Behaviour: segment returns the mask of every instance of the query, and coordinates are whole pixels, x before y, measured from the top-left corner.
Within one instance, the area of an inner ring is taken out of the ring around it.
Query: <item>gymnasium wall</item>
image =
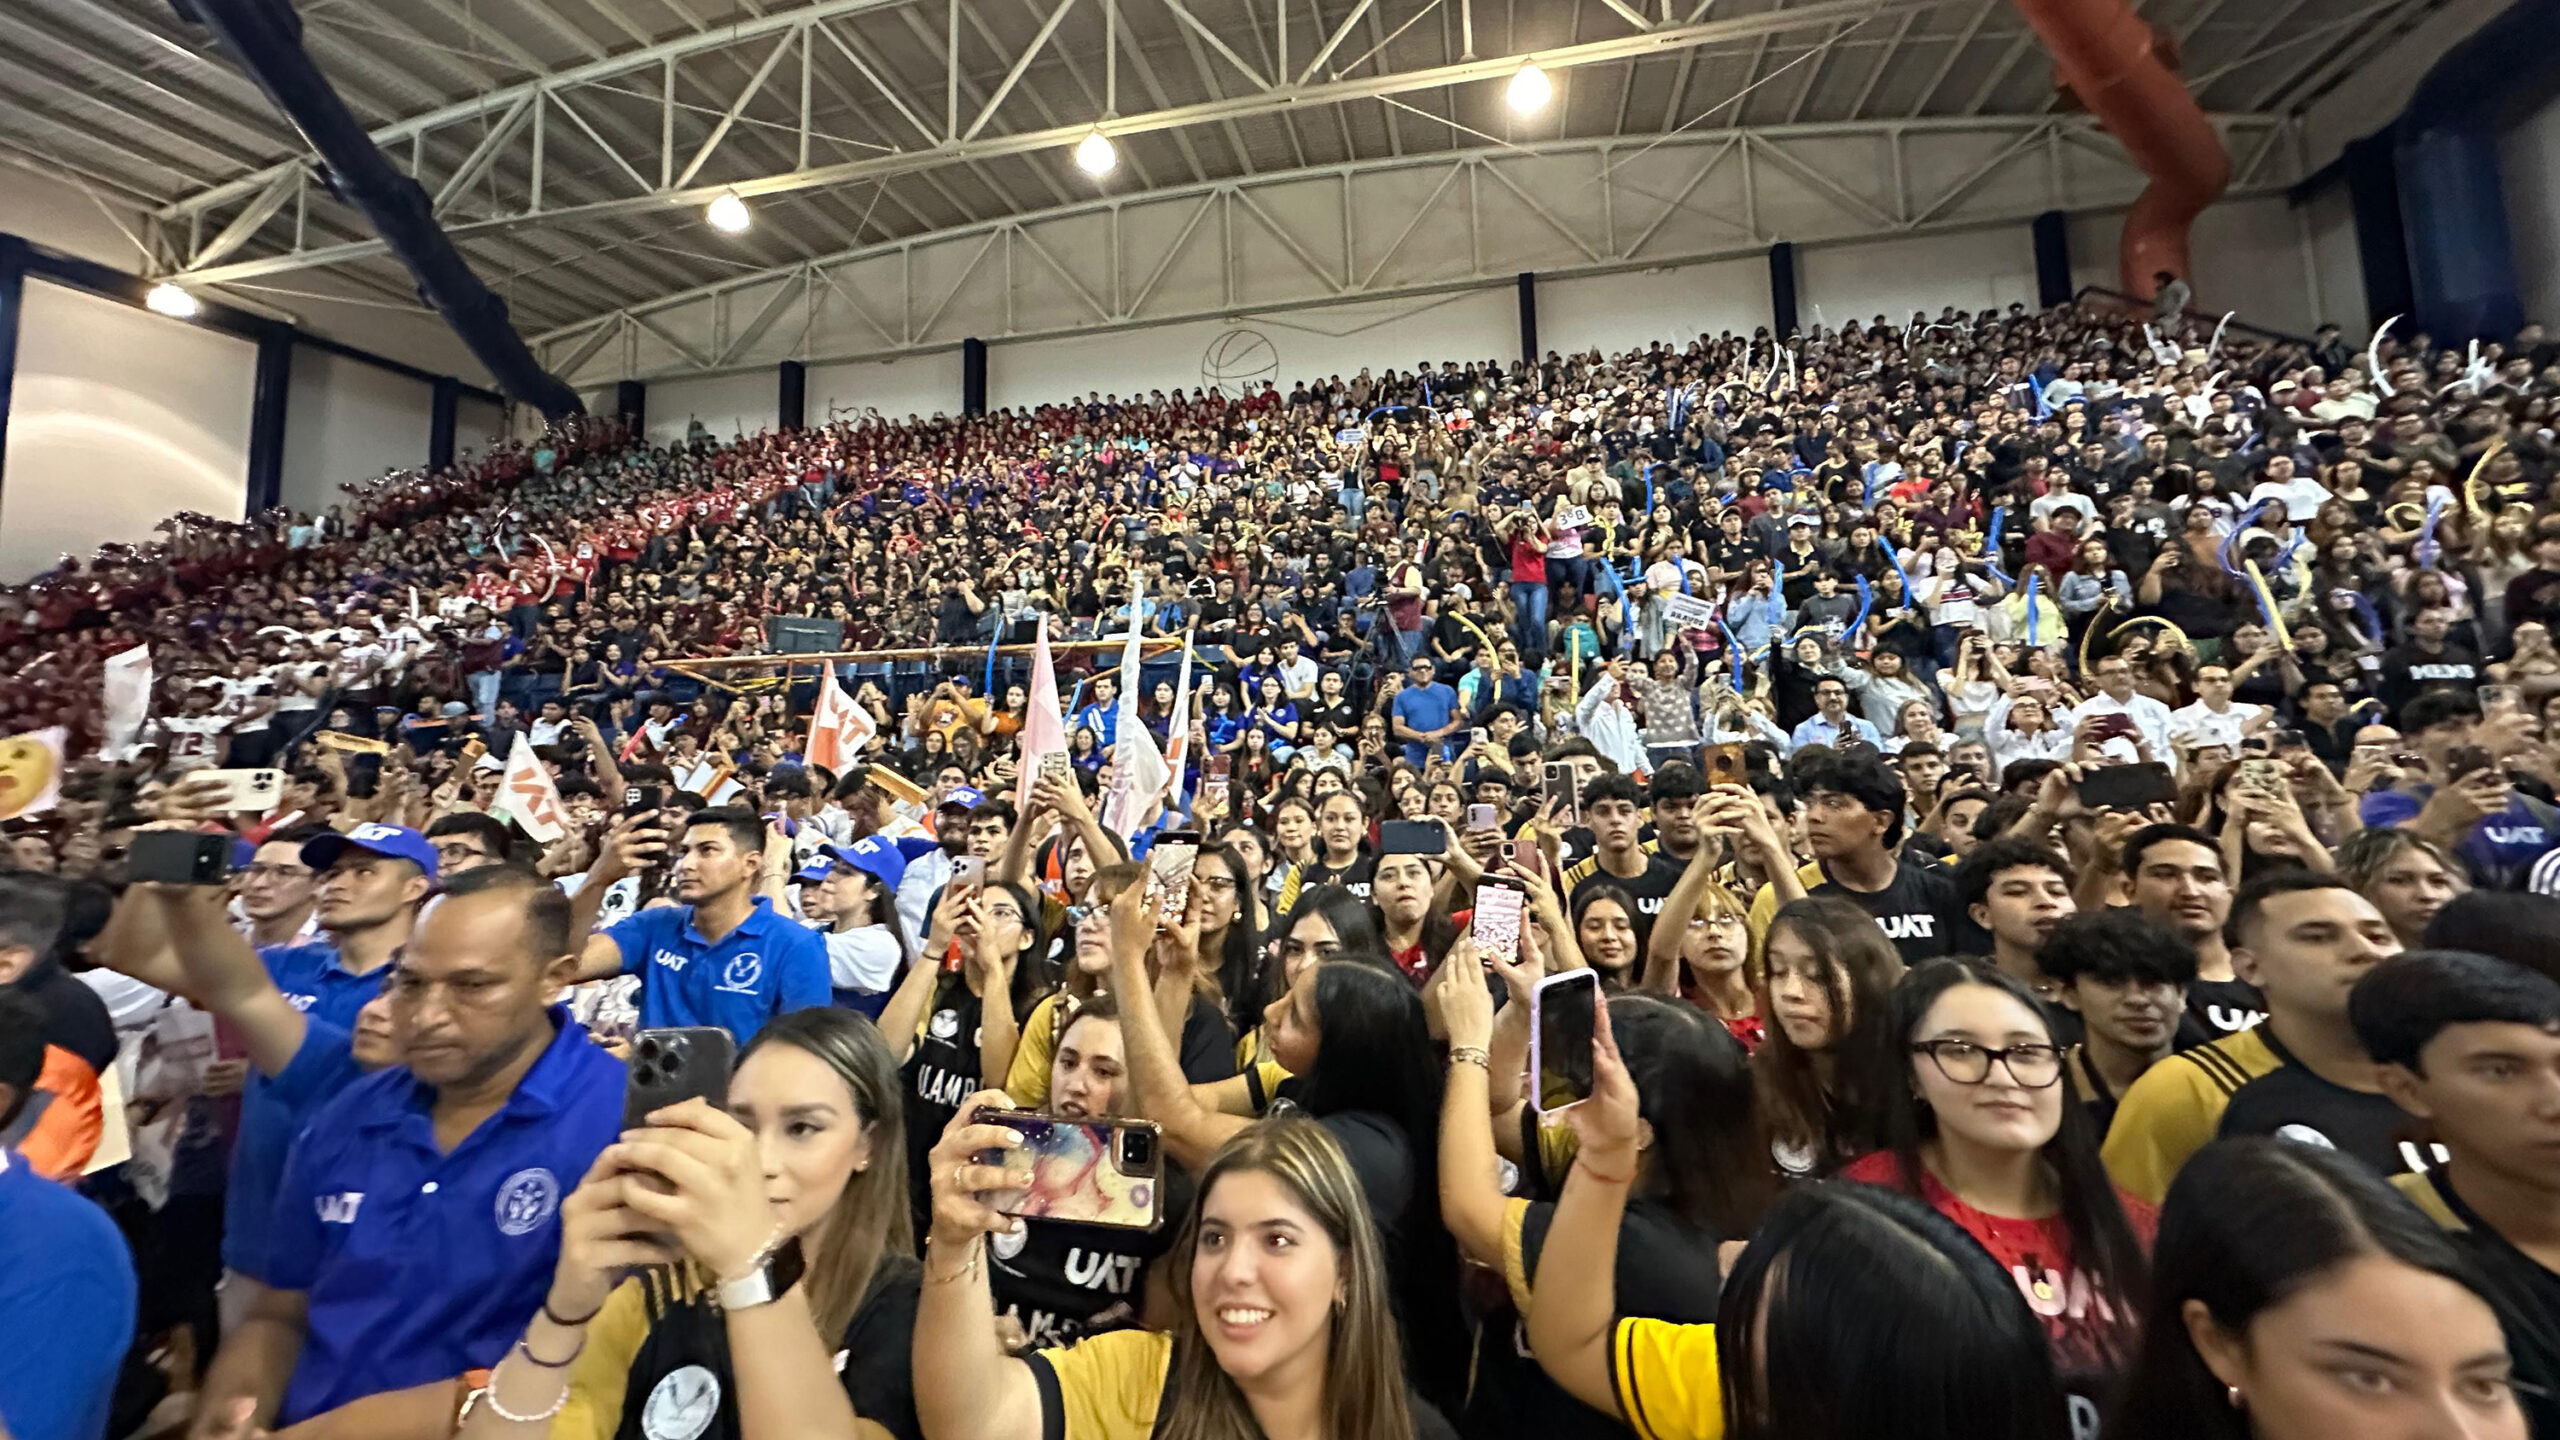
[[[157,522],[183,509],[235,519],[244,513],[256,348],[247,341],[31,278],[20,326],[19,366],[0,469],[0,584],[46,569],[65,550],[85,554],[101,541],[148,539]],[[290,508],[319,511],[342,500],[341,484],[427,461],[433,410],[430,384],[309,345],[296,346],[279,497]],[[226,296],[315,334],[484,386],[487,378],[440,319],[394,300],[352,302],[300,290],[288,276],[280,285]],[[141,254],[128,234],[139,222],[112,200],[10,165],[0,169],[0,229],[56,251],[129,272]],[[457,421],[457,451],[480,452],[509,422],[500,406],[465,399]]]
[[[2560,94],[2552,94],[2508,127],[2501,140],[2501,163],[2518,279],[2527,315],[2550,325],[2560,325]]]
[[[387,470],[421,467],[428,459],[432,418],[431,385],[311,346],[297,346],[294,357],[291,389],[287,407],[281,504],[296,511],[320,513],[345,499],[341,485],[377,477]]]
[[[25,290],[13,400],[0,489],[0,584],[22,581],[52,565],[64,552],[85,555],[104,541],[148,541],[159,521],[184,510],[237,520],[244,514],[255,348],[248,342],[32,279]]]

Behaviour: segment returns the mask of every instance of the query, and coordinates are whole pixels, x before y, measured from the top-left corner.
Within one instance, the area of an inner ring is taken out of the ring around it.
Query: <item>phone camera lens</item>
[[[1122,1159],[1125,1166],[1132,1169],[1144,1169],[1153,1163],[1153,1135],[1140,1130],[1122,1131]]]

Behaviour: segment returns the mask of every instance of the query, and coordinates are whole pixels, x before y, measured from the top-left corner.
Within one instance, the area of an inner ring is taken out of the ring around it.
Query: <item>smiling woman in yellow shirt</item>
[[[1579,1153],[1554,1215],[1526,1321],[1529,1347],[1550,1377],[1586,1404],[1618,1416],[1644,1440],[1777,1440],[1819,1434],[1838,1440],[2060,1440],[2073,1431],[2042,1329],[2013,1282],[1961,1228],[1918,1202],[1879,1187],[1837,1181],[1798,1188],[1776,1206],[1731,1268],[1713,1326],[1615,1317],[1616,1257],[1622,1213],[1638,1166],[1637,1094],[1611,1038],[1604,1008],[1594,1045],[1594,1094],[1567,1113],[1580,1137]]]

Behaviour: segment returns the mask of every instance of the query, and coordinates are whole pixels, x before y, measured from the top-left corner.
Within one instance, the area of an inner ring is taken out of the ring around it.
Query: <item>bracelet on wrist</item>
[[[1489,1052],[1484,1046],[1452,1046],[1448,1053],[1449,1064],[1472,1064],[1489,1071]]]
[[[1575,1163],[1576,1167],[1589,1174],[1599,1183],[1622,1186],[1632,1184],[1634,1173],[1632,1166],[1625,1175],[1610,1175],[1589,1161],[1587,1155],[1577,1154]]]
[[[562,1317],[552,1309],[549,1299],[546,1295],[539,1313],[556,1326],[566,1329],[580,1329],[595,1320],[604,1307],[601,1303],[581,1317],[573,1318]]]
[[[965,1245],[966,1261],[956,1273],[935,1275],[928,1263],[925,1273],[925,1283],[934,1285],[949,1284],[974,1278],[978,1271],[980,1258],[983,1252],[983,1235],[972,1235]],[[928,1259],[938,1237],[928,1235],[927,1243]]]

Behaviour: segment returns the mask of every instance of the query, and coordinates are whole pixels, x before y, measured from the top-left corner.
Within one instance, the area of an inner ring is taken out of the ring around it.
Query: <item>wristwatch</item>
[[[806,1264],[797,1236],[782,1241],[745,1275],[736,1279],[715,1283],[711,1294],[721,1310],[735,1312],[771,1303],[789,1291],[803,1276]]]

